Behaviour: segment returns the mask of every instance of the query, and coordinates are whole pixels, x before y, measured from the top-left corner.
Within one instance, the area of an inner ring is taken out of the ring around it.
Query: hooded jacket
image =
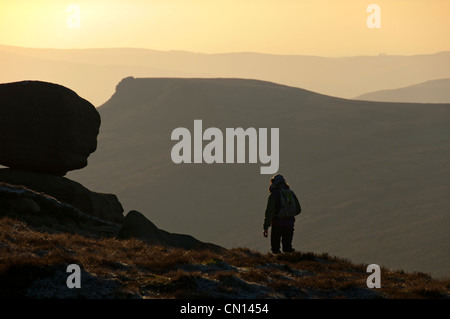
[[[280,218],[277,216],[280,209],[281,202],[280,193],[280,189],[285,188],[290,189],[286,183],[282,183],[278,185],[274,184],[269,187],[270,193],[266,208],[264,222],[263,227],[266,231],[270,226],[281,227],[294,227],[295,217],[288,217]],[[294,193],[294,199],[296,203],[299,214],[301,211],[301,207],[298,198]]]

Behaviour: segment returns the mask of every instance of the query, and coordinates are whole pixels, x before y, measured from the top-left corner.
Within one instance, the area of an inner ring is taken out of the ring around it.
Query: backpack
[[[292,190],[288,189],[281,189],[280,192],[280,209],[278,213],[278,217],[292,217],[298,215],[298,209],[294,196],[295,196]]]

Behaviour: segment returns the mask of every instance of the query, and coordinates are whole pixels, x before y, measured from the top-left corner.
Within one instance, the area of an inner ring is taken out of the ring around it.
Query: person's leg
[[[295,250],[292,247],[293,234],[294,230],[293,227],[287,227],[283,228],[281,239],[282,242],[283,252],[291,252]]]
[[[280,251],[280,246],[281,234],[281,230],[280,228],[276,226],[272,226],[271,235],[271,249],[273,253],[279,253]]]

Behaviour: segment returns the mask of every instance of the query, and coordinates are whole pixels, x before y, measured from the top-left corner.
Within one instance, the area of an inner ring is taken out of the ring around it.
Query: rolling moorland
[[[225,196],[230,189],[237,195],[232,203],[251,211],[253,203],[251,191],[242,192],[241,186],[259,176],[259,167],[254,164],[223,164],[218,174],[216,164],[193,165],[196,169],[174,180],[170,165],[153,168],[160,175],[152,179],[157,189],[164,189],[167,199],[155,192],[159,210],[147,210],[145,215],[133,209],[154,201],[147,193],[146,201],[125,204],[126,214],[116,194],[92,191],[75,181],[62,176],[100,167],[88,165],[86,159],[102,151],[96,147],[101,119],[96,108],[69,89],[50,83],[25,81],[0,86],[2,119],[1,163],[11,168],[0,169],[0,294],[1,298],[86,298],[90,299],[107,298],[135,299],[208,298],[270,299],[311,298],[381,299],[386,298],[449,298],[449,279],[437,279],[426,272],[397,270],[382,265],[391,261],[381,261],[381,288],[371,289],[366,285],[368,261],[360,263],[326,253],[312,252],[300,241],[298,252],[274,255],[251,249],[245,242],[251,243],[256,234],[251,232],[252,215],[243,213],[239,220],[248,229],[245,234],[232,227],[240,210],[221,207],[228,198],[212,196],[211,184]],[[117,87],[117,97],[130,95],[136,97],[127,112],[108,106],[113,115],[120,115],[114,128],[106,126],[106,132],[110,134],[123,127],[117,125],[120,121],[144,135],[152,115],[165,127],[166,112],[179,107],[180,101],[167,104],[166,99],[184,97],[183,104],[201,98],[202,102],[184,112],[206,115],[207,121],[229,120],[227,112],[251,111],[257,100],[262,109],[252,111],[261,116],[260,120],[281,120],[275,116],[282,113],[281,128],[285,129],[298,112],[307,117],[315,115],[314,124],[329,125],[329,121],[321,122],[321,116],[327,115],[351,128],[355,116],[361,115],[353,109],[346,109],[351,101],[322,96],[315,93],[267,82],[236,79],[142,79],[126,78]],[[231,236],[242,244],[226,248],[185,235],[190,227],[195,234],[210,230]],[[354,240],[366,230],[358,218],[373,227],[377,219],[386,219],[386,215],[378,214],[374,220],[363,214],[364,207],[351,206],[355,225],[364,229],[347,228]],[[435,226],[441,212],[435,208],[426,223],[435,230],[434,252],[445,258],[445,235]],[[417,240],[406,230],[419,229],[400,211],[393,211],[396,234]],[[113,134],[114,139],[107,146],[120,142],[116,155],[124,155],[123,151],[136,151],[134,160],[138,160],[142,147],[123,147],[132,143],[135,136],[124,135],[126,143]],[[364,123],[372,134],[377,127],[379,111],[369,108],[375,105],[383,109],[383,103],[366,103],[356,102],[366,112],[372,110],[371,119]],[[68,265],[80,265],[82,287],[73,290],[68,287]],[[429,110],[426,124],[433,124],[437,134],[447,131]],[[161,156],[157,146],[165,144],[154,132],[151,151],[143,154]],[[157,227],[161,216],[171,218],[170,232]],[[151,113],[147,113],[149,105],[141,104],[142,95],[156,97],[159,104],[150,103]],[[341,112],[332,108],[354,112],[347,123],[335,116]],[[411,125],[417,130],[417,122],[403,122],[394,111],[396,124],[403,123],[403,130]],[[306,209],[302,200],[304,211],[299,219],[314,210],[314,201]],[[288,98],[275,109],[269,105],[281,97]],[[336,207],[331,207],[328,218],[337,213],[348,220]],[[175,204],[184,204],[183,216],[173,209]],[[142,183],[149,175],[134,175],[135,182]],[[329,236],[336,239],[343,234],[330,228]],[[219,109],[208,112],[204,109],[205,101]],[[408,110],[418,111],[422,105],[407,104]],[[449,105],[434,105],[441,113],[446,112]],[[187,177],[184,192],[175,188]],[[113,178],[129,183],[119,171]],[[393,242],[386,241],[385,252],[389,255]],[[180,233],[171,231],[185,222]],[[377,235],[389,239],[392,234],[385,232]],[[412,256],[417,252],[410,249],[404,257]],[[190,168],[191,164],[174,165],[179,168]],[[416,149],[407,144],[407,155]],[[317,114],[312,107],[326,107]],[[228,219],[221,219],[219,213],[228,213]],[[373,234],[364,244],[379,238]],[[168,176],[173,184],[168,186],[164,181]],[[442,229],[446,229],[445,218],[441,218]],[[99,138],[99,147],[108,139]],[[206,210],[206,205],[215,206],[214,210]],[[332,226],[344,226],[333,220]],[[406,257],[402,264],[410,268]],[[157,158],[148,163],[160,164]],[[427,126],[423,130],[429,134],[431,129]],[[120,189],[127,191],[131,183]],[[292,140],[285,139],[289,144],[296,145]],[[391,109],[400,105],[387,104]],[[419,148],[416,139],[411,144]],[[209,167],[208,175],[201,171]],[[433,179],[435,187],[441,181]],[[333,131],[345,135],[332,126]],[[142,135],[134,143],[142,142]],[[255,119],[240,117],[250,122]],[[174,120],[185,121],[185,116]],[[101,111],[103,124],[107,123]],[[174,199],[184,197],[181,203]],[[170,94],[181,89],[180,94]],[[301,145],[312,146],[304,141]],[[232,105],[231,110],[223,105]],[[200,191],[200,200],[195,196]],[[329,138],[322,137],[322,143]]]
[[[259,164],[174,164],[170,156],[174,142],[170,138],[173,129],[184,126],[192,131],[194,119],[203,119],[203,128],[216,127],[223,131],[228,127],[280,128],[280,171],[298,194],[303,210],[297,221],[294,236],[294,247],[299,251],[309,251],[339,256],[357,263],[375,263],[389,268],[428,273],[434,276],[447,277],[450,263],[448,198],[450,170],[447,160],[450,156],[449,104],[386,103],[339,99],[305,90],[263,81],[238,79],[130,78],[121,81],[110,100],[98,108],[102,120],[97,151],[89,157],[89,166],[82,170],[69,172],[67,176],[96,191],[117,194],[126,211],[136,209],[157,225],[170,232],[190,234],[203,241],[215,243],[226,248],[244,247],[263,252],[268,251],[270,242],[262,237],[262,224],[270,175],[259,174]]]
[[[370,92],[404,87],[427,81],[450,77],[450,52],[440,52],[433,54],[405,56],[389,55],[342,57],[328,57],[293,55],[275,55],[246,52],[211,54],[177,51],[160,51],[134,48],[76,49],[68,49],[28,48],[0,45],[0,83],[26,80],[38,80],[56,83],[69,87],[96,106],[104,104],[114,93],[114,88],[121,79],[131,75],[137,77],[176,77],[189,78],[196,77],[207,78],[226,77],[264,80],[305,89],[323,94],[349,99]]]
[[[363,100],[393,102],[423,103],[450,103],[450,79],[445,79],[433,80],[397,89],[385,90],[378,91],[364,94],[357,97],[354,99]]]

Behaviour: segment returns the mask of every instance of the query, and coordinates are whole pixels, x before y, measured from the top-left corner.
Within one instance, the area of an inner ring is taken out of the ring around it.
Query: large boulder
[[[143,241],[151,245],[178,248],[190,250],[192,249],[203,250],[209,250],[217,252],[222,252],[226,249],[214,244],[202,242],[189,235],[170,233],[160,229],[149,220],[140,212],[132,210],[125,216],[124,221],[117,237],[121,239],[126,239],[135,238]]]
[[[97,138],[101,121],[99,113],[93,105],[68,88],[56,84],[38,81],[24,81],[11,83],[0,84],[0,164],[13,168],[63,176],[69,171],[86,167],[88,156],[97,149]]]
[[[116,195],[112,194],[97,193],[91,191],[82,185],[64,177],[38,173],[11,169],[0,169],[0,182],[7,183],[13,185],[20,185],[37,192],[43,193],[54,198],[63,203],[70,205],[88,215],[107,221],[119,224],[123,222],[124,218],[123,214],[124,210]]]

